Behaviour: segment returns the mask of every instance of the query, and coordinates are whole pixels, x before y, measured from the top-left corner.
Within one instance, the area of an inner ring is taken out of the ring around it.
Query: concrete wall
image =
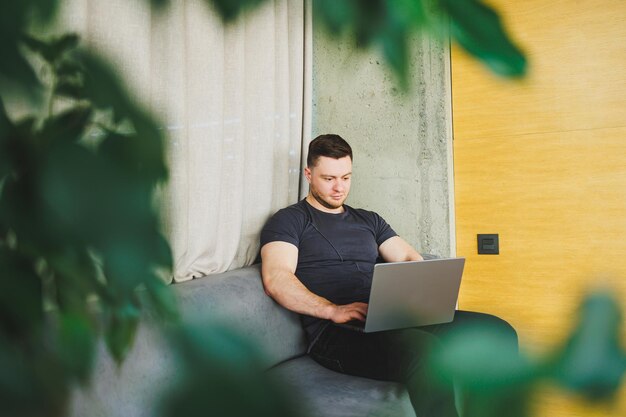
[[[411,90],[403,94],[394,75],[384,62],[381,54],[376,50],[357,51],[349,39],[333,40],[314,21],[312,53],[313,71],[312,138],[323,133],[336,133],[345,138],[354,149],[354,172],[352,190],[347,204],[376,211],[384,217],[397,232],[420,251],[446,256],[453,254],[455,246],[453,235],[454,228],[452,180],[449,48],[426,38],[414,36],[414,57],[411,67]]]

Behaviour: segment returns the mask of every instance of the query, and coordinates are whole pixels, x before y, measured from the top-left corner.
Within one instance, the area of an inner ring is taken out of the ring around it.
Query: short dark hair
[[[314,167],[319,157],[323,156],[338,159],[349,156],[351,160],[353,159],[351,147],[342,137],[336,134],[324,134],[319,136],[310,142],[308,149],[307,166],[310,168]]]

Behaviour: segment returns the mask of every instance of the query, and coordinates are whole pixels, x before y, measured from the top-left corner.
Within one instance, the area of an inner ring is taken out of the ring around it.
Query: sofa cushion
[[[189,322],[199,321],[224,323],[228,326],[246,335],[255,342],[266,358],[268,367],[305,353],[306,349],[305,337],[298,315],[281,307],[264,293],[259,264],[248,267],[201,278],[172,286],[178,298],[183,320]]]
[[[415,416],[408,394],[403,385],[397,383],[350,376],[335,372],[322,367],[308,356],[303,356],[284,363],[270,370],[274,374],[283,380],[302,404],[304,414],[313,417],[390,417]]]
[[[139,327],[132,347],[122,365],[118,367],[108,351],[103,340],[99,343],[91,381],[88,387],[75,387],[69,407],[68,415],[74,417],[112,417],[116,416],[139,417],[149,417],[156,416],[162,394],[171,388],[176,368],[176,362],[171,348],[164,338],[161,330],[152,323],[144,321]]]

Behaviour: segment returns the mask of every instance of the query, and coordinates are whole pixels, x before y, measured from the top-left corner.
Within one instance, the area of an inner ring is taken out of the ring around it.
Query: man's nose
[[[344,189],[344,185],[341,180],[336,180],[338,181],[335,181],[333,189],[337,191],[343,191]]]

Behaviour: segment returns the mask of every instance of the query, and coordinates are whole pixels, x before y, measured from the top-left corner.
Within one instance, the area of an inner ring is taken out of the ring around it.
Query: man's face
[[[310,185],[310,189],[309,193],[320,206],[326,209],[333,210],[340,209],[349,193],[350,189],[352,170],[352,159],[348,156],[338,159],[322,156],[317,159],[315,166],[305,168],[305,176]]]

